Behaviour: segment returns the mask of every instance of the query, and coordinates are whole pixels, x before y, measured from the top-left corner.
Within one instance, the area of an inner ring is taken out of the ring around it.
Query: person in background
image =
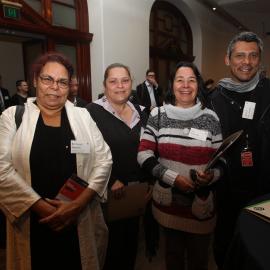
[[[265,67],[261,67],[260,71],[259,72],[259,78],[261,79],[269,77],[267,75],[267,69]]]
[[[87,106],[90,113],[104,137],[105,140],[110,147],[112,153],[113,161],[112,171],[109,183],[109,190],[115,198],[121,199],[124,195],[126,186],[137,182],[143,182],[149,179],[147,174],[141,169],[137,161],[137,151],[140,139],[141,128],[146,125],[147,117],[141,106],[132,104],[129,100],[132,87],[132,83],[130,71],[128,67],[120,63],[115,63],[108,66],[105,71],[103,84],[104,86],[104,96]],[[109,235],[109,241],[105,266],[103,270],[112,269],[130,270],[134,269],[138,244],[139,216],[130,218],[108,221]]]
[[[139,84],[136,88],[137,96],[139,104],[144,106],[146,108],[146,112],[149,114],[151,110],[155,107],[163,105],[162,104],[162,90],[159,86],[156,80],[156,76],[154,71],[150,69],[146,71],[146,79],[143,83]]]
[[[209,79],[205,81],[204,85],[205,89],[207,92],[207,94],[213,90],[214,88],[214,80],[213,79]]]
[[[10,96],[9,92],[6,88],[2,87],[2,77],[0,74],[0,116],[1,114],[4,110],[10,106]]]
[[[90,269],[98,270],[102,268],[107,246],[107,231],[99,201],[106,190],[112,163],[110,150],[93,120],[86,109],[74,107],[72,103],[67,100],[70,79],[73,72],[72,66],[67,58],[60,53],[52,52],[40,56],[33,65],[32,74],[33,84],[36,89],[37,98],[28,98],[20,126],[16,128],[15,119],[16,106],[12,106],[3,112],[0,119],[0,205],[7,218],[7,269],[31,270],[66,269]],[[76,197],[72,200],[66,201],[55,199],[61,188],[73,173],[88,183],[87,187]]]
[[[246,206],[249,201],[257,197],[258,195],[270,192],[270,176],[269,171],[270,149],[270,83],[269,79],[265,78],[260,79],[259,71],[263,50],[263,42],[255,33],[249,32],[240,32],[230,41],[225,58],[225,63],[231,71],[231,78],[224,78],[218,82],[217,88],[209,95],[208,106],[215,111],[220,119],[223,137],[225,137],[241,129],[243,130],[242,136],[236,141],[225,155],[227,162],[227,172],[218,184],[217,189],[217,206],[218,216],[214,242],[214,251],[215,259],[219,269],[222,269],[230,243],[232,239],[237,218],[242,208]]]
[[[10,106],[10,96],[9,92],[6,88],[2,87],[2,77],[0,73],[0,116],[4,110]],[[4,215],[0,209],[0,248],[5,248],[6,244],[6,238],[5,240],[6,230],[6,220]]]
[[[75,106],[80,107],[84,107],[89,103],[78,96],[79,84],[76,76],[72,76],[70,83],[69,95],[68,98]]]
[[[16,86],[17,92],[11,98],[11,105],[24,105],[24,103],[26,103],[28,96],[28,92],[29,88],[28,87],[28,83],[24,80],[17,80],[16,82]]]
[[[150,114],[146,128],[141,138],[138,155],[138,161],[142,167],[158,179],[154,185],[152,210],[154,216],[165,232],[165,255],[166,269],[171,270],[185,269],[192,270],[208,270],[208,263],[210,242],[216,219],[214,197],[214,183],[219,179],[223,168],[217,165],[209,170],[204,171],[207,164],[213,154],[222,142],[221,129],[218,117],[213,111],[205,108],[202,96],[203,87],[203,81],[198,69],[190,62],[179,62],[169,80],[169,88],[165,99],[165,103],[162,107],[153,109]],[[190,173],[192,169],[196,169],[197,179],[191,179]]]

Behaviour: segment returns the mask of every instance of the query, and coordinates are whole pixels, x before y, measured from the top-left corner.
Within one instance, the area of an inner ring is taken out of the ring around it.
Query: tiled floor
[[[145,256],[145,250],[143,238],[143,233],[141,230],[140,237],[139,246],[138,250],[137,259],[135,270],[165,270],[165,266],[163,254],[164,252],[164,238],[161,230],[160,239],[160,245],[157,256],[154,257],[150,263],[147,258]],[[0,250],[0,270],[5,270],[5,250],[1,249]],[[213,257],[211,252],[211,254],[209,262],[209,270],[215,270],[217,269],[215,265]]]

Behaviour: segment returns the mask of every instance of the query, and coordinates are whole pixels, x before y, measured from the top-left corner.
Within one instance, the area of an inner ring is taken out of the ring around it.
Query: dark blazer
[[[23,104],[27,102],[27,97],[23,97],[20,95],[16,93],[17,94],[14,94],[11,98],[10,102],[11,106],[18,105],[25,105]]]
[[[141,85],[140,83],[136,88],[138,103],[138,104],[142,105],[146,107],[146,111],[149,115],[151,106],[151,101],[147,86],[146,85],[144,81]],[[154,94],[157,106],[161,106],[162,104],[162,89],[159,87],[155,88],[154,89]]]
[[[4,88],[0,87],[0,90],[2,94],[4,102],[5,108],[5,109],[9,107],[10,105],[11,107],[11,102],[10,104],[11,100],[10,95],[8,90]]]
[[[77,96],[76,99],[77,103],[76,106],[79,107],[87,107],[85,106],[89,103],[87,101]]]

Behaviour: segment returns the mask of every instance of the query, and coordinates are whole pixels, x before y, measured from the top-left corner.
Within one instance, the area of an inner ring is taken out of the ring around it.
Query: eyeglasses
[[[62,79],[56,80],[54,79],[50,76],[44,76],[40,75],[39,77],[40,79],[43,84],[49,86],[53,86],[55,82],[59,88],[63,89],[67,89],[69,86],[69,80],[67,79]]]

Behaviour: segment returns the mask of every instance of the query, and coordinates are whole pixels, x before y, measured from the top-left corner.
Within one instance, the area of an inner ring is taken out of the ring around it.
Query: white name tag
[[[196,128],[191,128],[188,136],[191,138],[203,141],[206,141],[208,133],[208,131],[204,130],[194,129]]]
[[[90,144],[87,142],[81,142],[73,140],[71,140],[71,152],[72,154],[83,153],[90,153]]]
[[[242,115],[242,118],[248,119],[252,120],[254,115],[256,103],[252,102],[246,101],[244,107]]]

